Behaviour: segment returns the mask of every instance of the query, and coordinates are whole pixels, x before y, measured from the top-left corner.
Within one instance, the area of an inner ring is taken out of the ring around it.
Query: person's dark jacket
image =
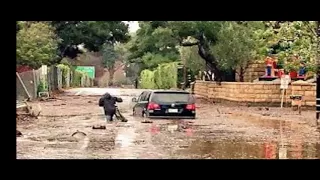
[[[106,115],[114,115],[116,110],[116,105],[115,107],[116,102],[123,102],[122,98],[112,96],[108,93],[104,94],[99,100],[99,106],[104,108],[105,114]]]

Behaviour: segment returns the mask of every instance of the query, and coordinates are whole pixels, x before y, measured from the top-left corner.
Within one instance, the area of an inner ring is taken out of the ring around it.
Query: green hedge
[[[166,63],[164,64],[160,64],[154,71],[148,70],[143,70],[140,75],[141,79],[141,83],[140,86],[141,88],[152,89],[165,89],[176,88],[177,86],[177,63]]]
[[[81,85],[81,81],[82,77],[86,75],[86,74],[80,71],[74,70],[73,69],[72,76],[73,74],[71,85],[73,87],[80,87]]]
[[[90,82],[89,77],[86,73],[81,71],[75,70],[76,69],[68,66],[69,65],[62,64],[57,65],[57,67],[61,70],[62,74],[62,86],[65,87],[66,85],[66,81],[68,81],[71,76],[71,82],[69,82],[71,88],[72,87],[81,87],[81,80],[83,79],[84,83],[82,86],[86,86],[86,87],[90,86]],[[68,74],[70,75],[68,79]]]
[[[46,92],[48,89],[48,87],[44,80],[40,80],[40,81],[37,88],[37,96],[39,92]]]
[[[67,81],[71,80],[70,79],[70,72],[71,68],[68,66],[63,64],[60,64],[56,66],[61,70],[62,74],[62,86],[65,87],[67,86]],[[70,86],[70,81],[69,84]]]
[[[154,71],[152,71],[145,69],[147,70],[144,70],[142,71],[140,77],[141,75],[141,82],[140,87],[146,89],[154,89],[156,87],[154,81]]]

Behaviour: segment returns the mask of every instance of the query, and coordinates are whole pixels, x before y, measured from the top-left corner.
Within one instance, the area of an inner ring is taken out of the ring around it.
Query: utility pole
[[[316,113],[317,125],[318,123],[318,122],[320,114],[320,51],[320,21],[317,21],[316,31],[317,33],[317,64],[317,74],[316,79],[317,77],[316,86]]]

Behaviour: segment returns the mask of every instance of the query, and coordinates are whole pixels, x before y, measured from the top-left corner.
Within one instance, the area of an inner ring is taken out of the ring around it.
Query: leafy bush
[[[142,71],[140,77],[141,75],[141,82],[140,87],[144,89],[155,89],[156,87],[155,83],[154,82],[154,71],[151,71],[147,69]]]
[[[66,87],[67,83],[68,80],[69,82],[70,68],[68,65],[60,64],[56,66],[61,70],[62,74],[62,86],[65,87]]]
[[[82,77],[86,76],[87,75],[83,72],[77,70],[73,70],[72,73],[73,76],[71,86],[74,87],[80,87],[81,85],[81,81]]]
[[[48,89],[47,83],[46,85],[45,81],[41,80],[37,88],[37,94],[40,92],[44,92],[48,90],[47,87]]]
[[[166,63],[158,66],[154,73],[154,79],[156,86],[156,88],[161,89],[165,89],[176,88],[177,86],[177,63]]]
[[[164,63],[166,64],[161,64],[153,71],[147,70],[143,70],[140,75],[141,79],[141,85],[140,83],[141,88],[152,89],[165,89],[176,88],[177,86],[177,63]]]

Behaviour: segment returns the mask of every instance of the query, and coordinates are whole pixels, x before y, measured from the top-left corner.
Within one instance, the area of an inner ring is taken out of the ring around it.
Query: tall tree
[[[114,72],[115,74],[116,69],[115,64],[118,59],[119,61],[119,54],[117,54],[113,45],[108,43],[105,43],[103,46],[102,50],[103,62],[104,67],[107,68],[107,69],[109,73],[109,86],[112,86],[113,84]]]
[[[216,42],[217,38],[217,34],[221,26],[221,22],[207,21],[182,21],[178,22],[172,21],[151,21],[147,22],[140,22],[140,28],[137,33],[137,37],[134,44],[130,49],[132,53],[133,51],[131,58],[143,57],[147,53],[152,53],[167,54],[178,55],[178,46],[197,46],[199,56],[206,62],[207,68],[214,72],[218,80],[222,80],[223,73],[219,67],[218,61],[210,49]]]
[[[156,21],[148,22],[144,21],[139,23],[140,28],[135,35],[128,44],[128,49],[129,47],[130,54],[128,58],[131,63],[136,63],[141,65],[141,69],[152,69],[157,67],[159,63],[175,61],[179,60],[179,54],[178,49],[174,46],[176,46],[176,41],[170,37],[172,33],[171,29],[163,28],[168,22],[162,21]]]
[[[130,37],[128,33],[128,25],[121,21],[52,21],[53,26],[56,27],[56,32],[59,37],[63,40],[59,45],[59,54],[62,58],[66,56],[71,58],[75,58],[78,54],[82,52],[79,50],[78,45],[83,44],[85,48],[89,50],[89,51],[98,52],[102,49],[103,44],[108,43],[114,44],[117,42],[124,42],[128,41]]]
[[[265,32],[260,34],[261,41],[265,48],[268,48],[268,51],[274,53],[279,60],[284,62],[286,68],[287,67],[297,66],[300,63],[295,61],[293,58],[295,56],[299,56],[302,60],[306,62],[307,70],[315,72],[316,68],[316,55],[318,50],[317,45],[316,23],[315,21],[281,21],[283,22],[275,21],[269,21],[265,23],[267,28]]]
[[[192,74],[198,74],[199,71],[202,71],[206,69],[205,61],[199,56],[198,51],[196,46],[188,47],[184,47],[180,46],[181,50],[180,52],[182,57],[183,54],[186,62],[186,64],[187,68],[191,70]]]
[[[33,23],[27,22],[18,22],[17,43],[16,54],[17,64],[23,65],[27,65],[34,68],[38,68],[44,64],[48,65],[52,64],[57,56],[57,48],[60,41],[54,32],[54,28],[48,23],[44,22],[37,22]]]
[[[213,54],[216,54],[220,68],[225,69],[231,69],[235,70],[238,74],[242,83],[244,80],[244,73],[253,60],[254,61],[256,57],[259,44],[258,42],[259,40],[255,34],[257,31],[262,30],[264,26],[262,22],[241,22],[241,23],[233,21],[224,22],[217,36],[217,44],[211,48]]]

